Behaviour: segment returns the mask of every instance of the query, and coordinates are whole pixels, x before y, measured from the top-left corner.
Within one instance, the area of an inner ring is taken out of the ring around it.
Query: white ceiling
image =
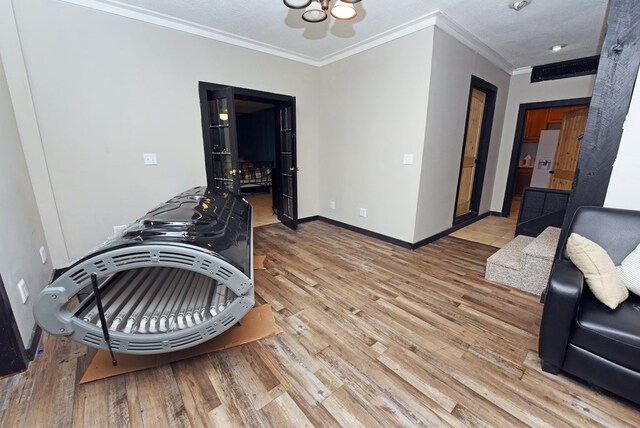
[[[147,15],[172,21],[182,27],[191,25],[201,32],[210,32],[230,40],[235,39],[244,44],[307,62],[319,64],[348,53],[349,49],[362,50],[370,42],[392,38],[394,33],[405,34],[442,11],[454,28],[461,27],[468,38],[485,45],[503,67],[513,69],[599,54],[607,0],[532,0],[529,6],[518,12],[509,7],[514,0],[364,0],[356,5],[358,16],[353,21],[337,21],[331,18],[319,24],[308,24],[300,18],[302,11],[289,9],[279,0],[64,0],[69,2],[102,9],[132,17]],[[568,47],[557,53],[550,52],[549,46],[566,42]]]

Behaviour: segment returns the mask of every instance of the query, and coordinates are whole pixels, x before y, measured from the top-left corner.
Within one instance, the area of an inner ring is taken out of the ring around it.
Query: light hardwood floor
[[[474,223],[466,227],[453,232],[450,236],[456,237],[462,239],[501,248],[514,238],[520,204],[520,198],[514,198],[511,211],[509,217],[489,216]]]
[[[258,227],[266,225],[278,223],[278,219],[272,207],[272,197],[271,193],[261,193],[263,194],[247,195],[243,196],[253,206],[253,221],[254,227]]]
[[[485,260],[496,248],[447,236],[413,252],[317,221],[301,225],[296,233],[279,224],[255,229],[255,254],[266,254],[266,269],[254,272],[259,303],[271,303],[277,322],[285,332],[273,338],[157,368],[78,386],[77,382],[87,362],[86,348],[64,339],[45,337],[42,343],[44,350],[25,373],[0,381],[0,427],[73,426],[144,426],[156,428],[168,426],[348,426],[447,426],[536,427],[637,426],[640,416],[639,408],[563,376],[548,375],[540,371],[536,349],[541,306],[534,296],[483,280]]]

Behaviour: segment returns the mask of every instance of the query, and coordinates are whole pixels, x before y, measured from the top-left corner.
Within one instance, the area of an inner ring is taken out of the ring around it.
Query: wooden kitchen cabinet
[[[514,195],[523,195],[523,189],[530,186],[533,171],[533,167],[528,167],[520,166],[517,168],[517,172],[515,184]]]
[[[564,114],[572,111],[582,109],[586,109],[586,106],[571,106],[573,107],[554,108],[548,110],[548,114],[547,123],[561,123],[563,119]]]
[[[541,131],[547,129],[549,109],[535,109],[527,111],[527,116],[525,125],[525,129],[523,139],[526,142],[536,142],[539,140]]]

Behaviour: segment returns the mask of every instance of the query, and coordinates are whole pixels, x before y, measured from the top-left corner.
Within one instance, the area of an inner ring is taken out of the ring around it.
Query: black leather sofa
[[[563,371],[634,402],[640,404],[640,297],[633,294],[615,310],[610,309],[596,299],[585,284],[582,273],[571,263],[566,252],[566,239],[559,258],[554,264],[547,289],[539,337],[539,353],[544,371],[555,374]],[[568,234],[575,232],[597,243],[605,249],[617,265],[640,244],[640,212],[634,211],[593,207],[582,207],[576,212]]]

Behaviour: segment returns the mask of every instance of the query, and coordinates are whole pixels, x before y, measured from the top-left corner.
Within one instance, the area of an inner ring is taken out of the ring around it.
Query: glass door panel
[[[224,154],[229,155],[231,152],[231,148],[229,144],[230,140],[230,133],[228,127],[222,128],[211,128],[210,130],[212,146],[212,154]]]
[[[278,111],[279,139],[278,154],[280,178],[280,187],[282,192],[281,205],[282,205],[279,211],[281,222],[295,230],[297,226],[297,174],[295,146],[295,131],[294,126],[295,100],[293,97],[290,102],[286,102],[279,106]]]
[[[205,150],[208,186],[220,188],[238,193],[240,189],[238,163],[236,121],[233,88],[227,87],[222,89],[212,90],[206,90],[207,103],[201,107],[205,110],[203,115],[206,119],[205,127],[209,129],[205,143]]]

